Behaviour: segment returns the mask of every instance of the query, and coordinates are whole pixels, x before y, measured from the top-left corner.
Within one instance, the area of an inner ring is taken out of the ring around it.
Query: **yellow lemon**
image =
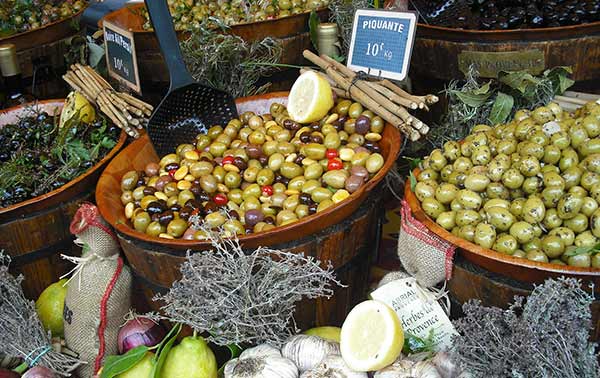
[[[313,71],[309,71],[302,74],[293,85],[289,95],[287,109],[291,119],[296,122],[301,123],[308,123],[320,120],[327,115],[329,111],[334,105],[332,89],[328,81],[321,75]]]
[[[85,123],[89,123],[95,120],[96,116],[95,110],[91,103],[81,94],[78,92],[71,92],[66,99],[65,104],[62,110],[60,120],[60,127],[64,126],[66,122],[70,120],[73,116],[78,116],[81,121]]]
[[[161,373],[161,378],[217,378],[217,362],[214,354],[203,338],[199,336],[190,336],[184,338],[179,344],[170,350],[162,368]]]
[[[41,321],[45,329],[50,331],[54,337],[62,337],[64,332],[63,314],[65,298],[67,293],[66,278],[48,286],[40,295],[36,303],[36,310]]]
[[[341,332],[340,348],[343,359],[352,370],[363,372],[379,370],[393,363],[400,355],[404,341],[404,335],[400,320],[395,311],[383,302],[373,300],[369,300],[359,304],[352,309],[344,322]]]
[[[304,332],[304,334],[309,335],[317,336],[327,340],[333,341],[339,343],[340,339],[341,328],[337,327],[327,326],[319,327],[312,328]]]

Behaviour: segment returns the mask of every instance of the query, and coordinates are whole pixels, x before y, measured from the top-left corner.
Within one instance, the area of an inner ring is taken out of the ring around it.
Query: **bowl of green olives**
[[[358,103],[338,98],[336,105],[321,121],[303,125],[290,120],[285,107],[288,92],[277,92],[266,95],[249,97],[236,100],[240,117],[223,126],[213,126],[188,144],[182,144],[172,153],[161,157],[157,156],[147,136],[134,141],[112,161],[102,175],[97,186],[96,198],[101,214],[124,238],[179,249],[210,247],[206,235],[198,226],[198,222],[212,229],[219,230],[227,237],[237,235],[244,247],[268,246],[297,240],[337,224],[353,214],[392,167],[399,152],[401,138],[399,131]]]
[[[600,239],[600,104],[591,102],[571,114],[553,102],[532,111],[518,110],[511,122],[495,126],[477,125],[463,141],[450,141],[432,152],[413,173],[416,180],[405,188],[405,197],[415,217],[433,232],[456,245],[465,258],[493,272],[526,282],[540,282],[549,276],[566,274],[589,278],[600,283],[600,252],[597,247]]]

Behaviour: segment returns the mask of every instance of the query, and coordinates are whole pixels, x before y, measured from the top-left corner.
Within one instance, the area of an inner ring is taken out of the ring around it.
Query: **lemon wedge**
[[[65,104],[61,113],[60,122],[60,127],[64,126],[66,122],[70,120],[72,117],[77,115],[82,122],[87,123],[93,122],[96,118],[95,110],[93,106],[83,95],[78,92],[71,92],[67,97]]]
[[[317,121],[324,117],[334,105],[332,90],[330,84],[324,77],[313,71],[309,71],[302,74],[293,85],[288,98],[288,104],[287,109],[291,119],[296,122],[304,124]]]
[[[354,307],[347,317],[342,327],[340,345],[342,357],[352,370],[363,372],[379,370],[391,364],[399,357],[404,343],[404,335],[400,320],[395,311],[383,302],[372,300],[368,300]]]

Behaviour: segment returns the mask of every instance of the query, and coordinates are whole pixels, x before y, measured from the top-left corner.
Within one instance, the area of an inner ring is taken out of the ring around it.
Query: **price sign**
[[[407,76],[416,29],[417,15],[413,12],[401,12],[367,9],[358,9],[355,14],[349,56],[347,66],[354,71],[364,71],[371,75],[398,80],[402,80]]]
[[[141,92],[137,63],[133,33],[132,33],[104,20],[103,23],[105,46],[108,72],[110,76],[122,82],[129,87],[139,93]]]

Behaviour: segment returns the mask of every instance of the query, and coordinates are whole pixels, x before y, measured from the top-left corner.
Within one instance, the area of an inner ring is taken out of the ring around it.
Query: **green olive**
[[[584,231],[588,228],[589,224],[588,217],[583,214],[580,213],[578,214],[572,218],[565,220],[564,219],[563,225],[571,229],[576,233],[580,233]]]
[[[149,225],[152,221],[150,216],[147,212],[143,211],[134,216],[133,223],[134,228],[136,231],[144,233]]]
[[[486,145],[481,145],[474,148],[471,155],[471,161],[476,165],[485,165],[489,163],[492,157],[490,148]]]
[[[486,194],[488,198],[495,199],[505,199],[505,200],[510,198],[510,193],[506,187],[500,183],[495,182],[491,182],[486,189]]]
[[[188,227],[187,223],[184,219],[176,218],[169,222],[166,230],[168,234],[176,238],[180,237],[184,234]]]
[[[600,122],[599,118],[592,115],[589,115],[584,118],[583,119],[581,124],[590,138],[594,138],[600,135]]]
[[[345,183],[349,176],[347,171],[343,170],[333,170],[325,173],[322,177],[323,182],[328,185],[336,189],[341,189],[345,187]]]
[[[502,177],[506,171],[507,170],[501,162],[497,160],[492,160],[488,165],[487,175],[490,180],[494,182],[498,182],[501,181]]]
[[[382,155],[378,153],[373,153],[375,154],[370,155],[366,161],[365,163],[365,167],[369,173],[375,173],[377,172],[383,167],[384,163],[384,159]]]
[[[576,151],[571,148],[567,148],[562,151],[562,156],[560,160],[558,165],[560,170],[562,171],[566,171],[566,170],[579,164],[579,158]]]
[[[244,201],[247,201],[249,197],[259,198],[261,195],[261,188],[258,184],[254,183],[248,186],[243,190],[242,197]]]
[[[440,172],[440,176],[442,181],[447,181],[449,180],[452,173],[454,172],[453,169],[452,165],[446,165],[438,172]]]
[[[586,268],[589,268],[591,265],[591,258],[590,254],[577,254],[579,255],[569,256],[567,264],[570,266]]]
[[[534,250],[527,252],[526,257],[529,260],[537,262],[542,262],[547,263],[548,261],[548,256],[541,250]]]
[[[511,227],[515,220],[514,216],[508,210],[501,207],[490,207],[486,212],[488,222],[497,229],[501,231],[507,231]]]
[[[314,160],[319,160],[324,158],[325,156],[326,148],[324,145],[315,143],[309,143],[303,147],[303,154],[307,157]]]
[[[543,162],[546,164],[555,164],[559,162],[561,157],[561,149],[554,145],[547,145],[549,146],[545,146],[543,158]]]
[[[539,161],[535,157],[531,156],[526,156],[520,160],[519,171],[523,176],[528,177],[536,176],[540,171],[541,167]]]
[[[582,205],[580,210],[582,214],[583,214],[588,217],[589,217],[598,209],[598,205],[597,201],[590,197],[585,197],[584,196]]]
[[[562,176],[565,181],[565,187],[566,189],[570,189],[571,187],[579,185],[580,180],[583,173],[582,169],[576,166],[573,166],[564,171],[563,170]]]
[[[446,211],[448,212],[444,212],[440,213],[436,220],[436,224],[437,223],[442,227],[447,230],[450,230],[456,226],[456,213],[453,211]]]
[[[274,181],[275,176],[272,170],[268,168],[262,168],[257,174],[256,179],[256,183],[260,186],[271,185]]]
[[[178,204],[183,207],[184,206],[185,206],[188,201],[191,200],[195,199],[195,197],[193,193],[189,190],[182,190],[178,195]]]
[[[574,243],[576,247],[593,247],[598,241],[597,237],[590,231],[589,230],[583,232],[579,234],[575,237],[575,241]]]
[[[492,249],[505,254],[511,255],[517,250],[518,244],[517,240],[512,236],[507,234],[503,234],[498,236],[492,248]]]
[[[591,256],[591,266],[594,268],[600,268],[600,254],[598,253],[596,253]]]
[[[140,207],[144,210],[146,210],[149,204],[153,202],[157,201],[157,199],[156,197],[152,195],[148,195],[143,198],[142,199],[140,202]]]
[[[233,172],[229,172],[225,175],[224,180],[224,184],[230,189],[238,188],[241,184],[242,179],[239,173]]]
[[[546,254],[548,258],[556,258],[563,254],[565,250],[565,244],[563,240],[559,237],[555,235],[546,235],[542,240],[542,251]]]
[[[428,181],[430,180],[437,181],[439,177],[439,173],[431,169],[425,169],[418,173],[417,179],[419,182],[424,181]]]
[[[319,181],[312,179],[311,180],[307,180],[303,185],[301,189],[302,194],[303,193],[312,194],[313,191],[317,188],[321,188],[321,185]]]
[[[346,116],[352,103],[350,100],[343,100],[339,102],[338,103],[334,109],[335,113],[340,114],[338,115]]]
[[[213,169],[212,176],[216,179],[218,183],[222,183],[227,172],[222,166],[217,166]]]
[[[516,140],[512,139],[508,139],[510,140],[500,140],[497,147],[497,151],[495,151],[499,154],[504,154],[509,155],[515,152],[516,152],[517,144]]]
[[[243,202],[243,198],[242,197],[243,193],[242,190],[238,189],[232,189],[227,195],[228,199],[238,205],[239,205]]]
[[[429,156],[430,160],[430,167],[436,171],[440,171],[443,167],[447,165],[447,160],[440,149],[434,149],[430,154]]]
[[[519,140],[525,140],[535,126],[535,121],[531,118],[526,118],[522,120],[516,125],[514,132],[514,136]]]
[[[458,191],[455,195],[459,202],[465,209],[478,210],[481,206],[483,201],[480,195],[473,191],[466,189]],[[437,191],[436,196],[437,198]]]
[[[433,198],[427,198],[420,204],[425,213],[431,218],[435,219],[443,212],[447,210],[444,205],[437,200]],[[331,196],[331,192],[327,189],[323,189],[329,191],[329,197]],[[314,197],[314,191],[313,194]]]
[[[526,222],[522,221],[514,222],[510,229],[510,234],[517,239],[518,242],[522,244],[531,241],[535,237],[535,233],[534,229],[532,225]]]
[[[473,167],[473,165],[470,159],[466,157],[459,157],[454,161],[453,166],[455,172],[466,173]]]
[[[510,202],[503,199],[493,198],[495,199],[490,199],[485,202],[483,206],[484,210],[488,210],[493,207],[500,207],[506,209],[510,209],[511,204]]]
[[[159,222],[155,221],[156,222],[151,222],[147,227],[145,231],[147,235],[155,237],[157,237],[162,233],[166,232],[166,228],[162,226]]]
[[[526,253],[523,251],[519,249],[517,249],[512,255],[513,257],[522,258],[526,258]]]
[[[448,183],[452,184],[458,187],[463,187],[467,176],[463,173],[456,172],[452,172],[447,179]]]
[[[523,206],[521,217],[525,221],[532,224],[540,222],[544,219],[545,215],[546,209],[541,199],[537,197],[533,196],[527,199]]]
[[[453,162],[454,161],[458,158],[460,157],[460,145],[455,141],[447,141],[443,146],[443,154],[446,159]]]
[[[589,140],[588,140],[579,147],[579,151],[580,155],[584,158],[590,155],[600,153],[600,138],[594,138]]]
[[[441,183],[436,189],[435,193],[435,197],[440,203],[444,204],[448,204],[458,195],[459,189],[455,185],[447,183]]]
[[[582,174],[580,182],[581,187],[582,187],[587,190],[590,190],[593,185],[600,183],[600,174],[588,171],[586,171]]]
[[[212,175],[206,175],[199,178],[201,188],[206,192],[208,193],[212,193],[216,192],[217,188],[217,182],[216,178]]]
[[[456,215],[455,220],[457,226],[461,227],[467,225],[474,225],[478,224],[481,220],[481,218],[478,212],[473,210],[467,210],[461,209],[456,211]]]
[[[554,172],[548,172],[543,174],[543,183],[545,187],[560,187],[564,189],[565,185],[565,181],[564,180],[558,173]]]
[[[562,225],[563,221],[558,215],[557,209],[551,208],[547,209],[543,222],[542,222],[544,226],[547,230],[552,230]]]
[[[335,149],[339,148],[341,143],[340,138],[336,131],[331,133],[327,134],[326,133],[324,140],[323,144],[324,144],[326,148]]]
[[[516,217],[520,218],[522,214],[523,210],[523,207],[527,199],[525,198],[515,198],[510,204],[510,206],[509,211]]]
[[[558,227],[554,229],[552,229],[549,233],[549,235],[551,235],[559,237],[567,247],[573,245],[575,238],[575,233],[570,229],[566,227]]]
[[[475,192],[480,192],[484,191],[490,182],[489,178],[481,174],[469,174],[465,179],[464,184],[465,188],[471,190]]]
[[[458,232],[458,236],[464,239],[472,242],[474,240],[476,227],[475,225],[467,225],[459,228]]]
[[[459,201],[455,198],[450,204],[450,209],[454,211],[465,210],[463,206],[459,203]]]
[[[522,174],[517,170],[513,168],[509,168],[503,175],[502,178],[502,182],[506,188],[511,189],[515,189],[519,188],[523,184],[524,178]]]
[[[414,192],[419,201],[422,202],[425,198],[432,197],[435,195],[435,188],[428,184],[423,182],[418,182],[415,186]],[[305,177],[308,170],[310,166],[305,169]],[[320,177],[320,174],[319,176],[316,177]]]
[[[541,250],[542,248],[542,242],[540,238],[536,237],[530,241],[522,244],[521,247],[524,252],[528,252],[532,250]]]
[[[123,176],[121,180],[121,190],[124,191],[128,191],[133,190],[136,186],[139,179],[139,176],[137,171],[130,171],[123,175]]]
[[[256,180],[257,176],[261,169],[253,166],[254,167],[248,167],[245,171],[244,169],[243,177],[244,181],[248,182],[249,183],[254,183]]]
[[[555,146],[562,150],[566,149],[566,148],[570,147],[570,137],[568,133],[564,131],[559,131],[551,135],[551,143]]]
[[[297,176],[299,176],[303,175],[303,168],[297,164],[292,162],[284,162],[281,166],[280,170],[280,174],[285,177],[289,179],[291,179]]]
[[[538,177],[527,177],[524,181],[522,187],[523,192],[529,195],[537,193],[542,189],[543,185],[542,179]]]
[[[360,103],[356,102],[351,104],[348,110],[348,115],[352,118],[356,119],[357,118],[361,115],[364,110],[362,105]]]
[[[485,223],[479,223],[476,227],[473,241],[477,244],[484,248],[491,248],[496,240],[496,232],[494,228],[490,225]]]
[[[561,219],[569,219],[575,217],[580,211],[583,204],[583,198],[576,196],[571,193],[567,193],[560,198],[558,202],[557,207],[558,214]]]
[[[588,136],[587,132],[583,126],[579,124],[573,124],[568,131],[570,139],[571,139],[571,146],[574,148],[578,148],[587,138],[588,140]]]
[[[541,194],[541,198],[546,208],[551,208],[557,206],[559,201],[564,194],[564,190],[560,187],[546,187]]]
[[[311,199],[315,202],[319,203],[323,201],[324,200],[329,199],[332,197],[333,193],[329,190],[328,189],[319,187],[314,189],[311,194]],[[425,212],[429,215],[426,208],[425,201],[422,205],[422,206]],[[439,214],[437,212],[435,217],[431,217],[435,219]],[[441,209],[440,213],[444,210],[442,206]],[[432,199],[430,199],[430,200],[431,200],[438,202]]]

